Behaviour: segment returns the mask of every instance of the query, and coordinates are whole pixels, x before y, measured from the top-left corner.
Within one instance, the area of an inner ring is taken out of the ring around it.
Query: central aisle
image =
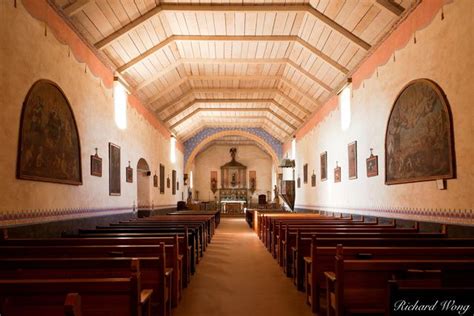
[[[183,291],[183,299],[173,312],[173,316],[256,316],[263,315],[268,316],[311,315],[310,309],[305,303],[304,293],[297,291],[289,278],[285,277],[281,269],[265,248],[257,236],[248,226],[243,218],[222,218],[218,229],[202,260],[197,267],[197,272],[192,278],[189,287]]]

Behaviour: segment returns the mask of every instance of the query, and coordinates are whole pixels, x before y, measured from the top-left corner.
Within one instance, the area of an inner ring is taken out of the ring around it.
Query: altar
[[[221,166],[221,189],[219,189],[219,204],[222,212],[230,214],[243,214],[249,199],[249,189],[247,189],[247,178],[246,174],[247,170],[246,166],[235,160],[237,149],[232,147],[230,150],[231,157],[231,161]]]
[[[240,214],[244,213],[244,209],[246,202],[244,201],[221,201],[221,209],[223,213],[230,214]]]

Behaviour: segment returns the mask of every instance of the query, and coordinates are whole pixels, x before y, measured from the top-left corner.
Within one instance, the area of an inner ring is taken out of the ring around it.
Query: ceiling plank
[[[298,37],[295,37],[295,41],[320,58],[325,62],[346,76],[349,72],[349,70],[345,67],[341,65],[336,61],[331,58],[313,46],[304,40]]]
[[[316,77],[309,72],[298,65],[290,59],[288,59],[288,63],[287,64],[294,68],[299,72],[301,73],[309,79],[313,81],[323,88],[324,89],[329,92],[331,92],[333,89],[328,85],[321,80]]]
[[[267,117],[265,116],[235,116],[231,117],[219,117],[219,119],[262,119],[267,121],[279,129],[285,132],[285,134],[289,135],[292,134],[281,127],[281,126]],[[176,127],[180,125],[184,122],[188,120],[195,115],[203,111],[200,110],[202,109],[197,109],[186,116],[177,122],[170,126],[170,129],[174,129]]]
[[[152,55],[157,52],[162,48],[174,41],[174,36],[171,36],[143,53],[136,57],[131,60],[125,64],[117,68],[117,72],[121,73],[132,67],[138,63],[146,59]]]
[[[311,113],[311,111],[310,111],[304,107],[299,104],[288,96],[283,93],[282,92],[278,90],[277,94],[283,98],[289,103],[293,106],[299,109],[307,115],[304,116],[310,115]]]
[[[200,11],[213,12],[297,12],[307,12],[323,23],[366,51],[370,49],[371,45],[348,30],[310,5],[308,4],[279,4],[275,3],[269,4],[253,4],[249,5],[237,4],[176,4],[168,3],[166,4],[161,4],[150,10],[140,17],[134,20],[95,44],[96,48],[102,49],[113,43],[113,42],[147,21],[154,16],[164,11],[183,11],[196,12]]]
[[[314,8],[310,4],[308,7],[308,12],[314,16],[317,19],[345,37],[355,44],[357,45],[366,51],[370,50],[371,45],[360,38],[333,20]]]
[[[226,35],[207,35],[203,36],[199,35],[172,35],[163,41],[121,66],[116,70],[119,72],[123,72],[146,59],[164,47],[172,42],[179,41],[254,41],[287,42],[297,42],[304,47],[330,65],[335,69],[346,75],[349,73],[348,69],[341,65],[336,61],[304,40],[295,35],[264,35],[260,36],[234,35],[230,36]]]
[[[146,104],[150,104],[158,100],[171,91],[178,87],[182,84],[188,80],[190,81],[205,80],[280,80],[282,76],[262,75],[221,75],[223,76],[215,75],[192,75],[190,76],[186,76],[175,82],[169,86],[164,90],[158,94],[155,95],[146,101]]]
[[[64,12],[66,16],[72,16],[78,13],[82,10],[89,4],[91,3],[91,0],[77,0],[77,1],[63,8],[63,12]]]
[[[162,11],[162,9],[159,5],[138,18],[127,24],[118,30],[107,36],[103,39],[93,45],[99,50],[102,50],[106,48],[121,37],[127,34],[135,29]]]
[[[288,110],[282,105],[277,102],[273,99],[195,99],[190,103],[185,106],[185,108],[178,110],[171,114],[162,121],[167,122],[184,111],[191,107],[195,104],[200,103],[228,104],[239,103],[268,103],[272,104],[300,123],[304,121],[292,112]]]
[[[398,17],[402,15],[405,9],[397,3],[391,0],[376,0],[375,3],[377,6],[389,11],[390,12],[396,16]]]

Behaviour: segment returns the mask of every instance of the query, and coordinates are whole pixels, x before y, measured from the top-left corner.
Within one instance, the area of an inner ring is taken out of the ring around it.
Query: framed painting
[[[433,81],[426,79],[417,79],[405,86],[397,97],[392,108],[388,121],[385,140],[385,184],[393,184],[455,178],[455,163],[452,116],[446,96],[440,87]]]
[[[189,178],[188,174],[184,173],[186,174],[183,174],[183,184],[184,186],[188,185],[188,178]]]
[[[301,179],[298,175],[297,182],[297,188],[300,188],[301,186]]]
[[[357,141],[351,142],[353,143],[348,144],[348,165],[349,179],[357,179]]]
[[[153,185],[154,187],[158,187],[158,177],[155,172],[155,175],[153,177]]]
[[[179,192],[179,189],[180,185],[178,184],[180,184],[178,180],[176,183],[176,187]]]
[[[177,179],[177,175],[176,170],[172,170],[172,195],[176,195],[177,185],[176,186]]]
[[[130,161],[129,160],[129,165],[130,166],[126,167],[126,182],[129,183],[133,183],[133,169],[130,165]]]
[[[169,175],[166,180],[166,185],[169,190],[171,186],[171,181],[169,177]]]
[[[326,181],[327,179],[327,150],[320,155],[321,177],[321,181]]]
[[[334,170],[334,182],[337,183],[341,182],[341,167],[337,165],[337,162],[336,164],[336,168]]]
[[[159,182],[160,194],[164,194],[165,192],[165,169],[164,165],[160,164],[159,167]]]
[[[311,186],[314,187],[316,186],[316,175],[313,169],[313,173],[311,177]]]
[[[121,196],[121,185],[120,156],[120,147],[112,143],[109,143],[109,195],[114,196]]]
[[[17,179],[51,182],[75,185],[82,185],[82,179],[80,140],[76,123],[72,109],[65,95],[58,85],[48,80],[39,80],[33,84],[28,92],[24,101],[21,114],[17,163]]]
[[[96,153],[95,154],[90,156],[91,161],[90,164],[90,171],[92,176],[102,177],[102,159],[98,154],[98,150],[99,149],[95,148]]]
[[[306,184],[308,183],[308,164],[306,164],[308,163],[304,164],[303,169],[303,183]]]
[[[371,147],[371,152],[370,157],[367,158],[366,161],[367,177],[373,177],[378,175],[378,157],[377,155],[373,155],[373,150]]]

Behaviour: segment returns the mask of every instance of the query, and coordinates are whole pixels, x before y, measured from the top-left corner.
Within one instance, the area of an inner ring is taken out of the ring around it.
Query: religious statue
[[[274,185],[274,202],[275,204],[279,204],[279,193],[278,186],[276,185]]]
[[[229,151],[231,155],[232,161],[235,161],[236,154],[237,150],[237,148],[233,147],[229,150]]]

